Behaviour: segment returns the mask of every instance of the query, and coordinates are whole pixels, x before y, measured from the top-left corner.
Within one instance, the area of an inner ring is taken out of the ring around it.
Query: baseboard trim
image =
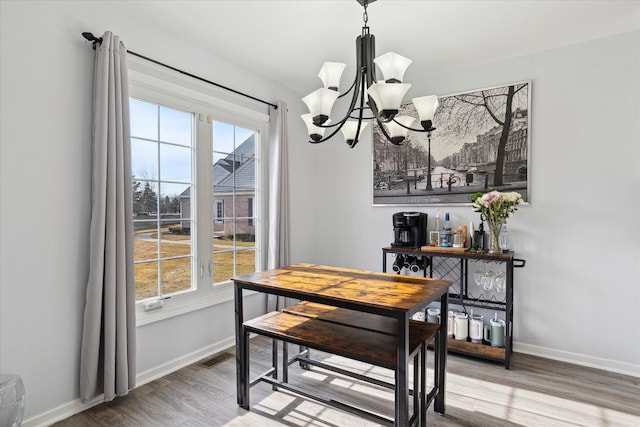
[[[518,353],[522,353],[545,358],[574,364],[604,370],[634,377],[640,378],[640,365],[591,356],[560,350],[553,349],[524,343],[514,342],[513,351]]]
[[[207,357],[223,351],[235,346],[235,337],[232,336],[218,342],[200,349],[143,372],[136,375],[136,387],[139,387],[194,363]],[[23,421],[22,427],[44,427],[65,419],[99,404],[104,402],[104,396],[100,395],[86,403],[82,403],[81,399],[76,399]]]
[[[180,369],[212,355],[228,349],[235,346],[235,337],[231,336],[214,344],[205,347],[189,354],[185,355],[146,371],[139,373],[136,377],[137,384],[136,387],[138,387],[165,376]]]

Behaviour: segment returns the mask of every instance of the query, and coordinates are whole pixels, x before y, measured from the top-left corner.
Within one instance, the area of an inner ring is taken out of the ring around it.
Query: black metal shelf
[[[486,252],[440,250],[434,247],[425,252],[419,248],[385,247],[383,251],[383,272],[387,272],[387,256],[390,254],[419,257],[424,260],[423,265],[427,266],[422,270],[424,277],[429,277],[449,280],[453,281],[449,294],[449,304],[461,306],[465,309],[471,307],[504,312],[505,330],[506,335],[504,353],[498,351],[499,357],[493,355],[490,359],[503,361],[505,368],[509,368],[510,359],[513,343],[513,269],[523,267],[527,261],[515,258],[513,251],[506,251],[500,254],[490,254]],[[498,296],[476,285],[472,275],[470,280],[470,262],[485,264],[485,270],[491,263],[504,269],[505,290]],[[451,346],[450,351],[473,355],[482,358],[487,358],[486,345],[481,344],[473,345],[469,342],[463,342],[456,346]],[[441,313],[442,319],[446,318],[447,313]]]

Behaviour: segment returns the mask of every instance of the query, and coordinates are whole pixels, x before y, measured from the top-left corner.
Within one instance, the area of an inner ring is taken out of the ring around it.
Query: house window
[[[262,142],[269,116],[207,95],[208,88],[197,90],[179,80],[169,82],[137,71],[130,73],[130,101],[134,226],[134,255],[138,325],[234,299],[231,277],[261,269],[264,265],[262,212],[266,205],[261,185],[266,180],[261,176],[266,172],[261,166],[261,153],[267,151]],[[143,316],[144,300],[172,296],[164,303],[163,315]]]
[[[216,211],[215,218],[215,223],[217,224],[221,224],[223,223],[224,215],[224,201],[222,200],[215,200],[215,213]]]

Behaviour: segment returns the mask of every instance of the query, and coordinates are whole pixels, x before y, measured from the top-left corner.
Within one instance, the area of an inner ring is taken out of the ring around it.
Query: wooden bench
[[[347,375],[393,389],[396,385],[386,383],[343,370],[330,367],[323,363],[313,362],[302,349],[309,348],[321,351],[389,369],[395,370],[397,362],[397,319],[309,302],[303,302],[286,308],[281,312],[275,311],[245,322],[244,326],[246,331],[274,338],[273,366],[271,370],[250,384],[252,385],[262,380],[270,383],[275,387],[289,388],[300,393],[300,388],[288,386],[287,366],[295,360],[331,369]],[[426,409],[431,398],[427,399],[425,374],[426,366],[426,343],[434,337],[439,329],[439,325],[412,320],[409,329],[409,355],[414,358],[414,388],[419,389],[418,393],[414,392],[414,415],[411,422],[415,424],[419,418],[421,425],[426,425]],[[301,346],[301,353],[289,361],[285,344],[283,348],[282,381],[277,382],[277,353],[276,340]],[[389,419],[340,403],[336,405],[332,399],[323,399],[303,391],[302,394],[320,401],[381,422],[389,423]]]

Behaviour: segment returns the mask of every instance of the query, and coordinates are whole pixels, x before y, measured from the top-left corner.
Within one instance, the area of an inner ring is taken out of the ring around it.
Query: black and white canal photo
[[[435,112],[433,123],[434,130],[428,133],[410,132],[402,145],[397,146],[388,142],[375,122],[373,128],[373,205],[406,205],[471,204],[471,194],[493,190],[519,192],[525,202],[529,202],[529,151],[531,147],[529,132],[531,99],[530,95],[531,81],[526,81],[439,97],[439,105]],[[402,105],[398,115],[416,117],[414,128],[418,127],[417,113],[412,103]]]

